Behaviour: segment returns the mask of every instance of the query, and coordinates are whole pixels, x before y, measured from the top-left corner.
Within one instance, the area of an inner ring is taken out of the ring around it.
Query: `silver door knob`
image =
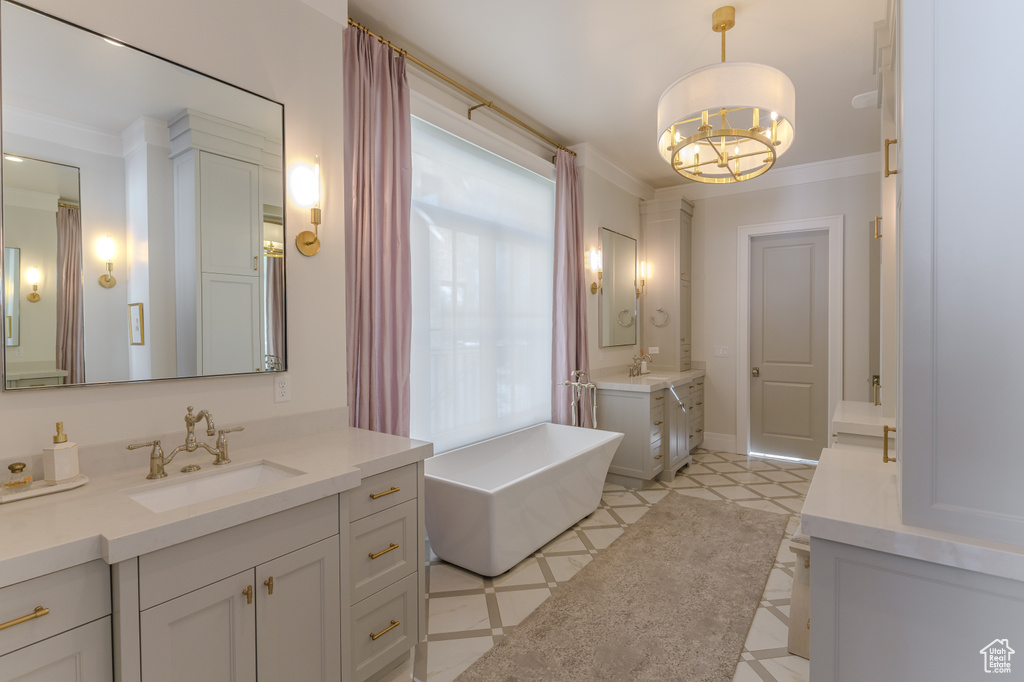
[[[757,367],[753,367],[751,371],[751,373],[752,377],[759,377],[759,368]]]

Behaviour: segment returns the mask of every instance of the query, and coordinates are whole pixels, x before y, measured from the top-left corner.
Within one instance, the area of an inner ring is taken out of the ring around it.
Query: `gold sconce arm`
[[[603,291],[603,271],[599,270],[597,273],[597,281],[592,283],[590,289],[591,293],[596,295],[599,291]]]

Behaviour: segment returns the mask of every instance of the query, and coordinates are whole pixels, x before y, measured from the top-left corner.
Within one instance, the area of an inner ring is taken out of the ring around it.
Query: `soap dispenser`
[[[63,422],[57,422],[56,427],[57,433],[53,437],[53,444],[43,449],[44,478],[47,483],[54,484],[69,480],[79,475],[78,447],[76,443],[68,441],[67,436],[63,431]]]

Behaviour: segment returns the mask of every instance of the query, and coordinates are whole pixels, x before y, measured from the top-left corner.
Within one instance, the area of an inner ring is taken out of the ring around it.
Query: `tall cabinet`
[[[677,196],[655,198],[641,203],[641,223],[643,234],[646,267],[645,290],[641,297],[642,311],[641,316],[643,333],[642,344],[649,349],[658,348],[657,356],[652,353],[655,366],[669,370],[683,371],[691,369],[691,231],[692,205]]]
[[[262,290],[263,201],[261,197],[261,174],[265,173],[267,138],[253,130],[189,110],[170,124],[174,178],[176,262],[176,293],[178,374],[186,376],[253,372],[263,369],[265,350]]]

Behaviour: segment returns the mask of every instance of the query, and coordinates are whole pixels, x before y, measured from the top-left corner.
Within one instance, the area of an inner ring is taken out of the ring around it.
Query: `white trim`
[[[532,153],[493,131],[457,113],[423,93],[410,89],[410,107],[412,115],[455,135],[473,144],[546,178],[554,179],[555,168],[553,163]]]
[[[655,195],[654,189],[622,169],[589,143],[582,143],[569,148],[577,154],[576,165],[592,171],[608,181],[633,195],[645,200],[653,199]]]
[[[881,172],[881,152],[873,152],[868,154],[846,157],[794,166],[773,169],[762,176],[746,182],[723,185],[702,184],[694,182],[668,189],[676,190],[689,201],[725,196],[742,193],[844,178]]]
[[[737,296],[738,300],[736,382],[737,409],[736,416],[736,444],[738,454],[750,454],[749,431],[750,403],[749,358],[749,324],[750,246],[753,236],[827,229],[829,249],[828,360],[828,385],[829,405],[826,420],[826,427],[842,396],[843,276],[844,215],[836,215],[816,218],[739,227],[737,242]]]
[[[704,435],[704,440],[701,447],[708,450],[736,453],[736,444],[737,440],[735,435],[707,432]]]

